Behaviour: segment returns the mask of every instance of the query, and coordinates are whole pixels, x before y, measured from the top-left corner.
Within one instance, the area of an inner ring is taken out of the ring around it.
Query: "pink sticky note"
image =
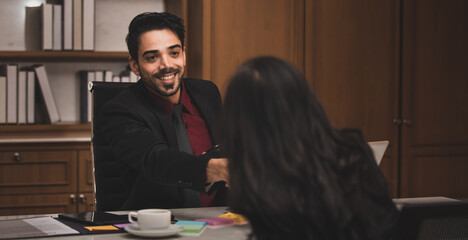
[[[114,224],[114,226],[119,228],[123,228],[127,226],[133,225],[135,223],[125,223],[121,224]]]
[[[206,222],[207,225],[212,226],[229,225],[234,223],[234,221],[233,220],[220,218],[215,217],[213,218],[197,219],[194,221],[202,221]]]

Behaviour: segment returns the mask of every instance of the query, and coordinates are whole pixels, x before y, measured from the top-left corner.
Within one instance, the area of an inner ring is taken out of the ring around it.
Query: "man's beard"
[[[157,73],[153,74],[152,78],[157,82],[158,80],[166,74],[169,74],[173,73],[176,80],[173,84],[162,84],[162,89],[163,87],[166,91],[162,90],[156,83],[156,87],[154,89],[156,92],[162,96],[167,97],[175,95],[177,93],[181,86],[181,79],[179,78],[178,77],[181,71],[181,68],[165,68],[167,69],[163,69]],[[177,85],[177,86],[174,85],[178,84]],[[175,89],[173,88],[176,87]]]

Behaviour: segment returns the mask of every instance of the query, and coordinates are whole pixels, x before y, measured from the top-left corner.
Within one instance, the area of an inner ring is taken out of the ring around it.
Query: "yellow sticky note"
[[[90,226],[84,227],[90,231],[107,231],[118,230],[120,229],[116,227],[111,225],[106,225],[102,226]]]
[[[221,218],[233,220],[234,224],[236,225],[240,225],[247,224],[248,222],[248,220],[243,216],[239,214],[237,214],[230,212],[226,212],[228,213],[223,214],[217,217],[220,218]]]

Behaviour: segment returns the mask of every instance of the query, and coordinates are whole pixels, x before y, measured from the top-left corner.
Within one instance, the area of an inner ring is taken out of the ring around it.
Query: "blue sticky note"
[[[202,221],[178,221],[174,224],[176,225],[191,226],[206,226],[206,222]]]

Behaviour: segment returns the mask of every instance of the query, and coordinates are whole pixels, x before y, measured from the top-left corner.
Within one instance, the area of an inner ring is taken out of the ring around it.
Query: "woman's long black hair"
[[[397,215],[386,182],[377,165],[370,149],[358,130],[335,130],[330,124],[323,109],[302,74],[287,62],[274,57],[260,57],[248,61],[239,67],[228,87],[225,98],[225,131],[227,156],[229,160],[230,180],[230,195],[229,204],[232,210],[245,215],[251,223],[253,236],[257,239],[386,239],[392,237],[392,231]]]

